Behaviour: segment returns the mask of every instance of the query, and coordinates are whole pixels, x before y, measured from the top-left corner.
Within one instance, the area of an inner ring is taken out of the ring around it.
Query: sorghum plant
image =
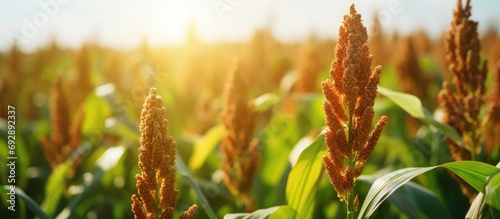
[[[176,144],[173,138],[168,135],[168,122],[166,116],[166,110],[163,106],[163,100],[157,93],[156,88],[151,88],[143,106],[141,114],[140,132],[141,132],[139,155],[139,161],[138,165],[141,170],[141,175],[136,174],[138,195],[132,194],[132,210],[136,218],[142,219],[145,218],[173,218],[175,208],[179,191],[175,189],[176,173],[175,165],[176,149]],[[198,206],[194,205],[186,211],[178,218],[191,218]]]
[[[221,117],[223,123],[227,130],[227,134],[222,139],[222,158],[221,168],[224,174],[223,181],[231,193],[236,197],[238,207],[245,207],[247,211],[252,210],[253,201],[249,196],[255,175],[259,164],[260,156],[258,150],[258,141],[253,136],[255,125],[256,113],[253,109],[253,103],[247,100],[248,90],[238,70],[236,64],[231,71],[228,79],[226,83],[224,92],[225,102]]]
[[[350,14],[344,16],[343,24],[339,29],[338,43],[335,49],[335,59],[332,63],[330,73],[332,80],[327,80],[322,83],[322,89],[326,99],[323,104],[326,119],[327,131],[325,137],[325,141],[328,148],[329,156],[323,156],[324,165],[330,181],[342,202],[347,204],[349,218],[353,217],[359,203],[358,196],[352,193],[356,180],[364,167],[379,138],[387,118],[384,116],[379,120],[374,129],[370,132],[374,115],[373,107],[376,96],[377,86],[381,72],[381,66],[377,66],[372,72],[370,68],[372,61],[367,43],[367,30],[362,24],[361,15],[357,13],[354,4],[350,7]]]
[[[389,59],[390,58],[390,54],[388,52],[387,44],[387,40],[386,36],[379,19],[380,14],[376,13],[375,13],[373,17],[373,23],[369,39],[368,40],[368,44],[371,49],[372,53],[373,55],[374,53],[374,58],[373,62],[377,65],[385,64]]]
[[[303,93],[314,92],[317,86],[317,79],[321,69],[319,68],[321,67],[319,61],[320,61],[317,49],[318,43],[312,40],[311,40],[305,45],[304,45],[301,51],[298,69],[297,79],[295,85],[294,90],[299,93]]]
[[[68,103],[68,99],[64,92],[62,80],[61,76],[56,76],[56,77],[52,85],[50,97],[50,110],[51,130],[50,139],[46,138],[42,138],[41,141],[46,157],[52,168],[54,168],[61,163],[67,160],[77,147],[81,139],[81,126],[83,122],[84,114],[82,107],[79,109],[73,123],[70,119],[70,116]]]
[[[428,79],[426,77],[423,73],[419,65],[418,54],[415,49],[414,42],[413,38],[409,37],[403,39],[400,46],[399,54],[396,65],[397,71],[396,71],[401,83],[402,88],[404,92],[413,94],[422,100],[426,98],[427,94]]]
[[[489,156],[498,160],[500,156],[500,152],[493,154],[496,146],[497,150],[500,146],[500,58],[496,64],[495,78],[493,84],[491,92],[489,95],[489,101],[486,115],[483,121],[483,126],[485,142],[485,151]]]
[[[444,114],[443,122],[453,127],[462,137],[464,145],[449,138],[446,140],[453,160],[457,161],[464,160],[476,160],[477,155],[481,154],[481,123],[478,117],[481,108],[484,102],[485,86],[485,82],[487,70],[487,61],[484,62],[482,68],[480,66],[480,43],[478,38],[477,29],[478,23],[469,19],[471,12],[470,0],[467,0],[465,7],[462,6],[461,0],[457,0],[457,7],[453,14],[453,18],[451,24],[451,28],[447,33],[445,41],[447,53],[446,57],[449,63],[449,71],[454,75],[451,83],[444,81],[442,89],[439,94],[439,102]],[[463,193],[470,198],[474,195],[474,190],[458,177],[454,177],[460,182]]]

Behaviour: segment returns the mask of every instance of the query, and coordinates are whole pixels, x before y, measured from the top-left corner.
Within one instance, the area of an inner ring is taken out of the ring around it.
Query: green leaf
[[[59,201],[63,193],[65,188],[64,184],[73,165],[74,160],[70,159],[65,162],[58,165],[53,171],[50,175],[45,186],[45,194],[47,194],[44,199],[41,206],[44,211],[50,216],[54,216],[56,212]]]
[[[382,203],[386,199],[397,189],[413,178],[430,170],[431,170],[437,167],[435,166],[431,167],[417,168],[406,168],[395,171],[385,175],[377,179],[372,185],[363,204],[359,214],[359,218],[366,218],[370,216]]]
[[[471,205],[465,217],[465,218],[469,219],[476,218],[500,218],[499,212],[500,208],[498,204],[499,200],[498,192],[499,178],[498,178],[500,171],[497,172],[489,176],[486,180],[486,185],[485,190],[486,196],[482,191],[477,195]],[[489,208],[485,208],[485,203],[487,203],[493,207],[493,209]],[[500,168],[500,162],[495,166]]]
[[[255,211],[251,213],[242,213],[230,214],[226,214],[224,217],[224,219],[265,219],[270,215],[274,213],[275,211],[279,209],[279,206],[274,206],[276,207],[273,207],[265,209],[260,209]]]
[[[450,126],[439,122],[434,119],[422,105],[421,101],[417,97],[410,94],[403,93],[394,91],[380,86],[378,86],[378,92],[386,97],[396,104],[413,117],[419,119],[424,122],[433,126],[445,134],[452,139],[460,143],[463,143],[461,136],[457,132],[457,131]]]
[[[104,121],[112,115],[112,109],[109,104],[107,100],[102,97],[98,97],[93,93],[88,95],[84,102],[84,111],[86,112],[82,126],[82,133],[88,134],[96,132],[96,130],[103,130],[104,126]]]
[[[418,210],[418,214],[414,214],[415,218],[421,218],[422,214],[427,218],[432,219],[430,218],[440,219],[451,218],[445,206],[433,192],[417,184],[410,181],[403,186],[401,190],[397,190],[394,194],[389,197],[389,201],[397,206],[398,202],[400,204],[405,203],[407,207],[407,212],[410,212],[412,210]],[[411,214],[406,214],[409,216]]]
[[[278,95],[271,93],[267,93],[257,97],[254,101],[254,110],[258,112],[261,112],[266,111],[273,107],[275,105],[280,101],[280,97]]]
[[[179,154],[177,154],[176,157],[176,169],[178,173],[184,176],[188,179],[189,184],[191,185],[197,196],[200,202],[201,207],[205,210],[210,219],[217,219],[217,217],[203,193],[200,187],[196,182],[190,172],[186,165]]]
[[[140,133],[138,127],[131,128],[131,127],[126,124],[122,119],[118,119],[114,117],[109,117],[111,118],[106,119],[105,124],[106,132],[112,134],[126,138],[134,140],[136,140],[140,139]]]
[[[16,196],[23,200],[26,205],[30,210],[37,218],[44,219],[48,219],[50,218],[42,209],[39,205],[26,194],[25,194],[23,190],[16,186],[15,190]],[[10,190],[9,185],[4,185],[6,186],[0,187],[2,191],[3,194],[7,194]]]
[[[486,185],[485,192],[486,203],[487,203],[493,207],[500,211],[500,173],[498,172],[493,175],[491,175],[488,179],[488,184]],[[498,164],[497,167],[499,166]]]
[[[377,91],[388,98],[403,109],[404,110],[413,117],[420,119],[424,119],[425,117],[422,104],[420,100],[416,96],[409,94],[393,91],[389,89],[379,86]]]
[[[414,218],[418,219],[423,217],[430,218],[442,219],[451,218],[446,208],[440,200],[435,193],[415,183],[411,182],[408,182],[399,189],[389,196],[387,200],[392,204],[397,207],[399,211],[407,215],[410,219]],[[358,178],[358,181],[365,182],[369,184],[372,184],[376,177],[363,175]]]
[[[458,175],[477,190],[482,192],[487,177],[500,170],[500,169],[485,163],[473,161],[458,161],[447,163],[437,166],[413,168],[406,168],[392,172],[381,177],[376,180],[371,187],[363,204],[358,218],[369,218],[382,202],[399,188],[413,178],[417,176],[439,167],[446,168]]]
[[[256,202],[261,206],[272,206],[278,203],[284,203],[286,200],[285,194],[286,182],[290,169],[289,154],[292,149],[301,136],[296,120],[280,113],[276,113],[267,125],[261,132],[262,134],[260,144],[262,149],[261,154],[261,158],[260,169],[257,177],[260,179],[257,183],[255,189],[258,194],[267,194],[264,196],[258,196]]]
[[[482,162],[472,161],[461,161],[457,162],[446,163],[439,166],[444,167],[458,175],[468,183],[475,189],[480,192],[484,192],[484,188],[486,180],[489,176],[499,171],[500,169],[496,167]]]
[[[74,216],[75,210],[83,200],[88,197],[94,187],[101,182],[102,176],[115,166],[122,157],[126,149],[122,146],[109,147],[97,160],[96,164],[91,173],[87,173],[89,177],[84,177],[82,184],[83,188],[82,192],[79,193],[70,198],[66,207],[60,212],[56,218],[70,218]]]
[[[213,151],[214,149],[220,141],[223,136],[225,135],[226,131],[225,127],[222,125],[218,125],[208,130],[206,134],[195,143],[192,156],[189,163],[189,168],[194,171],[198,170],[205,162],[208,157]]]
[[[317,186],[323,173],[323,161],[322,156],[326,154],[325,137],[324,133],[321,133],[311,145],[302,152],[296,164],[292,169],[288,177],[286,191],[286,196],[290,207],[295,210],[300,218],[311,218],[314,210],[316,198],[315,199]]]
[[[290,218],[294,218],[297,216],[297,212],[292,208],[289,206],[286,205],[282,206],[278,206],[280,207],[267,218],[270,219],[277,219]]]

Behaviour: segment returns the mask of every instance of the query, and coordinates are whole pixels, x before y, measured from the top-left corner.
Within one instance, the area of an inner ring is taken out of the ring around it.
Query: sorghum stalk
[[[70,120],[68,99],[64,91],[62,76],[57,75],[52,85],[50,96],[50,113],[51,131],[50,138],[42,138],[41,143],[48,161],[53,168],[67,160],[77,148],[81,139],[81,126],[83,122],[84,116],[83,108],[79,108],[74,119]]]
[[[317,84],[317,79],[321,69],[320,68],[319,57],[317,49],[317,43],[313,37],[309,41],[301,50],[296,83],[294,90],[299,93],[305,93],[314,92],[316,88]]]
[[[359,197],[352,192],[356,181],[374,148],[384,126],[387,118],[384,116],[379,120],[374,129],[370,132],[374,115],[373,107],[376,96],[377,86],[381,72],[381,67],[377,66],[372,73],[370,69],[372,61],[367,43],[367,30],[362,24],[361,15],[357,13],[354,4],[350,8],[350,14],[344,16],[343,24],[339,29],[338,43],[335,49],[335,59],[332,63],[330,73],[332,80],[327,80],[322,83],[322,89],[326,99],[323,104],[326,117],[327,132],[324,139],[328,149],[329,155],[323,157],[325,168],[330,180],[342,202],[347,203],[348,218],[353,218],[359,204]]]
[[[248,101],[248,90],[235,64],[226,83],[224,92],[225,104],[221,116],[222,122],[227,129],[227,133],[222,140],[222,158],[221,168],[224,173],[223,181],[229,190],[237,199],[237,203],[238,207],[245,207],[247,211],[251,211],[253,207],[253,200],[249,195],[259,163],[260,157],[258,150],[258,141],[253,136],[255,125],[256,113],[253,109],[253,102]]]
[[[447,53],[446,57],[449,63],[449,70],[453,75],[452,82],[443,81],[443,88],[439,94],[439,102],[444,114],[443,122],[453,127],[462,137],[464,145],[447,137],[447,143],[452,157],[454,161],[467,160],[476,160],[477,155],[482,154],[481,139],[481,123],[478,117],[481,108],[484,102],[485,86],[485,82],[487,70],[487,61],[483,62],[482,69],[480,66],[480,42],[478,38],[477,29],[478,23],[469,19],[471,12],[470,0],[467,0],[465,7],[462,7],[462,0],[457,0],[457,7],[453,14],[453,18],[451,24],[451,28],[447,33],[445,42]],[[461,183],[462,192],[471,199],[475,190],[458,177],[453,177]]]
[[[485,141],[485,151],[488,156],[499,159],[500,156],[500,152],[497,151],[497,154],[493,154],[495,147],[500,147],[500,58],[496,64],[495,76],[492,89],[489,95],[489,101],[485,118],[483,120],[483,126]]]
[[[396,67],[397,71],[396,72],[399,78],[404,92],[413,94],[422,100],[426,99],[427,95],[427,91],[428,81],[425,75],[422,71],[419,65],[418,54],[415,48],[414,44],[414,40],[412,37],[408,37],[403,39],[399,50],[400,54],[397,60]]]
[[[140,127],[141,135],[139,153],[139,161],[138,165],[141,170],[141,175],[136,174],[138,195],[133,194],[132,198],[132,210],[136,218],[166,218],[171,219],[173,217],[179,191],[175,189],[176,173],[175,164],[176,148],[176,144],[173,138],[168,135],[168,122],[166,116],[166,110],[163,106],[163,100],[157,93],[156,88],[151,88],[149,94],[146,99],[141,114],[141,120]],[[190,209],[182,214],[179,218],[190,218],[198,206],[193,205]]]

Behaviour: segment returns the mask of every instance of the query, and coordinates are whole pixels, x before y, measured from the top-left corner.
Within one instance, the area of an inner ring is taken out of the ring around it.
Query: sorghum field
[[[15,42],[7,52],[0,54],[0,183],[0,218],[280,218],[500,218],[500,35],[494,27],[479,35],[477,27],[483,25],[470,17],[474,2],[457,0],[455,5],[438,9],[452,11],[448,28],[442,30],[442,37],[432,40],[424,30],[403,34],[385,30],[376,16],[359,14],[360,3],[341,10],[345,13],[336,38],[324,39],[312,35],[302,42],[280,42],[267,27],[257,30],[249,41],[208,43],[200,40],[194,26],[190,27],[184,44],[154,47],[145,40],[140,47],[130,50],[113,49],[89,41],[76,50],[62,47],[55,41],[33,52],[24,52]],[[374,24],[366,28],[367,19]]]

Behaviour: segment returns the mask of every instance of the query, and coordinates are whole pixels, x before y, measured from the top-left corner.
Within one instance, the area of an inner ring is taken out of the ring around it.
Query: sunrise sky
[[[63,46],[76,48],[84,41],[96,41],[100,44],[117,48],[135,48],[145,37],[154,45],[182,43],[188,26],[194,22],[197,27],[200,38],[205,41],[244,40],[249,39],[256,28],[268,26],[279,40],[294,41],[306,38],[312,31],[321,37],[336,37],[343,15],[348,13],[350,4],[355,3],[358,10],[363,16],[364,23],[369,29],[374,13],[379,12],[384,26],[389,30],[397,29],[406,34],[421,28],[428,30],[433,36],[437,36],[447,30],[456,0],[398,0],[360,1],[320,0],[309,1],[289,0],[149,0],[145,1],[123,0],[110,0],[106,1],[92,0],[79,1],[75,0],[11,0],[5,1],[0,9],[0,50],[4,51],[9,49],[15,37],[23,50],[33,50],[46,44],[54,38]],[[500,0],[477,0],[472,2],[472,18],[480,22],[480,31],[484,31],[487,27],[493,26],[500,30]]]

